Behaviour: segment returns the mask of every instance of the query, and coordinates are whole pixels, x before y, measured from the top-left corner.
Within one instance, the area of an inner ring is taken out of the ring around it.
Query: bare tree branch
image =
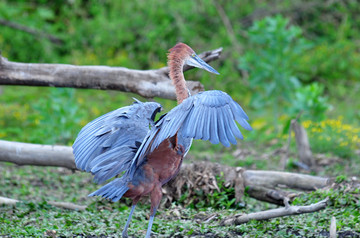
[[[46,202],[49,204],[56,207],[68,209],[73,210],[77,210],[82,211],[86,209],[88,207],[84,205],[78,205],[73,203],[67,202],[62,202],[48,201],[50,202]]]
[[[221,5],[217,0],[213,0],[212,3],[215,7],[223,23],[228,34],[228,36],[231,42],[235,49],[238,53],[242,52],[242,49],[236,38],[236,35],[234,31],[231,23],[224,9]]]
[[[43,145],[8,141],[0,140],[0,161],[11,162],[20,165],[52,166],[60,167],[64,167],[70,169],[76,169],[72,152],[72,148],[68,146],[50,145]]]
[[[25,32],[35,36],[36,37],[46,38],[47,39],[51,41],[52,43],[60,45],[63,44],[63,40],[59,38],[54,36],[40,31],[36,29],[33,29],[23,25],[0,18],[0,25],[6,26],[11,28]]]
[[[17,85],[40,86],[68,87],[81,88],[91,88],[107,90],[117,90],[135,93],[147,98],[159,97],[170,99],[176,99],[175,90],[168,76],[168,67],[155,70],[134,70],[121,67],[95,66],[80,66],[61,64],[38,64],[10,62],[5,58],[0,56],[0,85]],[[222,48],[205,52],[199,55],[207,62],[215,60],[219,58]],[[188,81],[187,85],[191,92],[194,94],[204,90],[203,86],[200,82],[194,81]],[[188,70],[192,67],[184,67],[184,70]]]
[[[86,209],[87,206],[83,205],[78,205],[73,203],[65,202],[60,202],[50,201],[46,203],[48,204],[56,207],[63,208],[73,210],[77,210],[81,211]],[[21,201],[0,196],[0,204],[11,205],[17,205],[15,204],[21,202]]]
[[[10,205],[14,205],[18,202],[20,201],[18,200],[9,198],[3,197],[0,196],[0,204]]]
[[[265,220],[273,218],[293,215],[297,215],[306,213],[310,213],[318,211],[325,208],[327,204],[328,198],[326,199],[321,201],[317,203],[305,206],[293,206],[283,207],[275,209],[247,214],[241,214],[226,218],[221,222],[221,225],[238,225],[249,222],[251,220]]]

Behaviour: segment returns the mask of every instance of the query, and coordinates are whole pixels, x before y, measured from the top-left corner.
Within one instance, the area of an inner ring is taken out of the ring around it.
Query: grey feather
[[[128,169],[131,163],[131,159],[135,154],[134,149],[135,145],[135,141],[142,141],[145,137],[149,130],[149,124],[154,123],[151,117],[162,108],[160,104],[153,102],[143,103],[137,100],[133,105],[121,108],[103,115],[89,123],[81,130],[73,145],[73,151],[77,168],[93,173],[97,182],[102,182]],[[109,164],[113,165],[112,169],[109,169]]]

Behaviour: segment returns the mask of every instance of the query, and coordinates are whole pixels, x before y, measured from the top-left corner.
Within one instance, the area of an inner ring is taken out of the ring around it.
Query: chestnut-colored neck
[[[183,67],[185,59],[182,57],[177,56],[170,53],[168,62],[169,68],[170,69],[169,76],[171,79],[175,87],[177,99],[178,104],[182,103],[182,101],[186,99],[189,95],[188,96],[188,91],[183,73]]]

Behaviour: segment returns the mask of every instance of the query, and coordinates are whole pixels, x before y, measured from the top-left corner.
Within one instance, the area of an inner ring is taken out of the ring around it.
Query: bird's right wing
[[[161,105],[154,102],[143,103],[137,100],[133,105],[117,109],[98,118],[87,124],[80,132],[73,145],[73,151],[77,168],[95,174],[94,180],[100,183],[120,173],[128,168],[141,142],[149,131],[149,123],[153,122],[156,113],[160,111]]]
[[[179,132],[183,137],[188,138],[207,140],[214,144],[221,143],[226,146],[230,146],[230,143],[236,144],[236,138],[242,139],[243,137],[236,123],[236,121],[244,128],[248,130],[253,130],[247,121],[248,117],[239,104],[234,101],[229,95],[222,91],[215,90],[211,91],[206,91],[190,97],[186,99],[180,104],[159,120],[145,138],[132,163],[138,165],[144,160],[145,156],[155,150],[164,140],[173,136]]]

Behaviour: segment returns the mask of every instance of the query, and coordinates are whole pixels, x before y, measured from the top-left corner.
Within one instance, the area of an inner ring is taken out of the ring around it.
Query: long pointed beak
[[[219,75],[219,73],[213,68],[199,57],[199,56],[195,54],[191,56],[187,59],[186,64],[187,64],[194,67],[200,68],[212,73]]]

